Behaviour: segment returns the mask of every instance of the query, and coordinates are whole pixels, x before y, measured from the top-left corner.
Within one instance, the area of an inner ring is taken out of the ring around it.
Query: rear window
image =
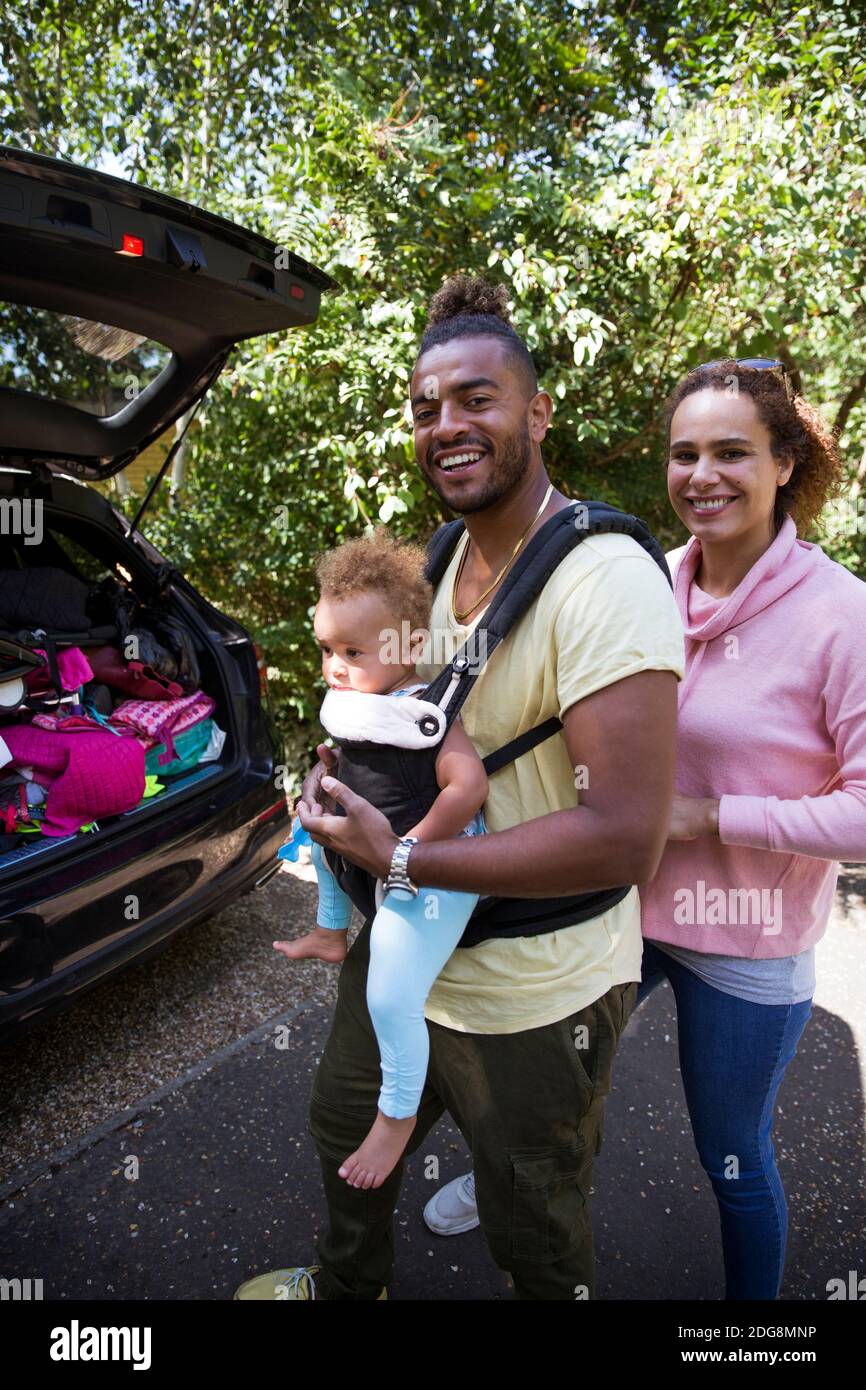
[[[57,400],[99,416],[108,417],[122,409],[159,375],[171,358],[171,349],[138,334],[106,324],[30,306],[0,302],[0,386]]]

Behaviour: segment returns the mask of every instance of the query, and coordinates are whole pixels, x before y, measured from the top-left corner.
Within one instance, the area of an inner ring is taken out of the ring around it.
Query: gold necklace
[[[454,616],[459,623],[463,624],[465,618],[480,605],[483,600],[498,584],[515,557],[530,530],[542,513],[547,504],[553,488],[553,482],[550,483],[543,500],[538,510],[516,543],[509,558],[492,583],[467,610],[458,611],[456,607],[456,594],[471,541],[467,541],[458,568],[452,588],[451,603]]]

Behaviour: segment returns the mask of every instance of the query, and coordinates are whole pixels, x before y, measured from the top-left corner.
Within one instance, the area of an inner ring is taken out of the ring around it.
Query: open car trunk
[[[9,646],[0,673],[0,882],[81,851],[83,840],[123,838],[124,832],[160,817],[181,798],[201,798],[203,819],[215,780],[230,776],[242,740],[235,725],[238,693],[249,695],[249,668],[256,660],[245,632],[208,605],[146,546],[126,538],[119,514],[88,488],[54,477],[54,505],[45,505],[40,544],[28,544],[23,536],[7,537],[0,563],[0,641],[15,646],[21,661],[10,660]],[[55,657],[61,698],[51,678],[50,663],[34,655],[39,648]],[[137,642],[142,668],[125,659]],[[236,664],[242,648],[247,670]],[[187,669],[179,671],[178,651]]]
[[[323,293],[338,288],[328,275],[269,238],[149,188],[45,156],[0,146],[0,536],[0,882],[76,855],[105,877],[129,858],[149,858],[163,879],[172,857],[165,843],[173,835],[191,877],[224,873],[233,855],[241,865],[254,858],[284,802],[273,792],[273,733],[252,641],[240,626],[211,606],[116,510],[80,480],[104,480],[117,473],[200,401],[238,343],[315,323]],[[42,537],[33,544],[24,507],[43,508]],[[70,888],[71,872],[50,890]],[[186,856],[198,833],[202,844]]]

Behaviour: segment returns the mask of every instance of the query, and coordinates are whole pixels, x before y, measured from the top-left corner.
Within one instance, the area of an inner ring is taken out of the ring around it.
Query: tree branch
[[[782,343],[777,349],[778,357],[785,364],[794,390],[798,394],[802,394],[802,381],[800,372],[796,362],[786,344]]]
[[[856,381],[849,389],[842,400],[834,422],[834,428],[840,435],[843,430],[853,407],[857,404],[866,391],[866,368]]]

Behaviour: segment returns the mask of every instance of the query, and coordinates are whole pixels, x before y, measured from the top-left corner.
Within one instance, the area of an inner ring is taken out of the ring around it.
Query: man
[[[554,714],[564,728],[492,776],[484,814],[490,835],[414,845],[405,864],[413,884],[521,898],[576,895],[651,879],[664,849],[673,790],[677,683],[683,672],[683,632],[670,588],[652,558],[631,537],[607,534],[588,537],[570,552],[482,671],[460,714],[481,757]],[[615,1050],[635,999],[641,956],[638,892],[636,887],[602,916],[534,936],[496,937],[454,951],[427,998],[431,1061],[408,1153],[414,1151],[447,1108],[473,1152],[479,1221],[497,1265],[510,1272],[518,1298],[567,1299],[594,1297],[594,1253],[587,1201]],[[546,520],[572,503],[550,485],[541,457],[553,399],[538,387],[532,358],[508,321],[505,288],[457,275],[435,295],[411,383],[416,457],[424,475],[446,505],[465,517],[466,532],[436,590],[431,627],[437,665],[419,663],[419,679],[430,680],[462,645],[524,546]],[[393,1264],[392,1216],[402,1176],[402,1159],[381,1187],[358,1190],[339,1177],[338,1168],[364,1137],[375,1115],[380,1078],[378,1049],[365,1002],[370,920],[366,921],[341,969],[335,1018],[311,1093],[310,1129],[319,1153],[331,1223],[315,1265],[286,1268],[246,1281],[236,1298],[382,1299]],[[305,783],[297,814],[314,838],[384,880],[399,842],[381,812],[327,775],[335,754],[320,744],[320,763]],[[320,799],[331,793],[346,815],[327,814]]]

